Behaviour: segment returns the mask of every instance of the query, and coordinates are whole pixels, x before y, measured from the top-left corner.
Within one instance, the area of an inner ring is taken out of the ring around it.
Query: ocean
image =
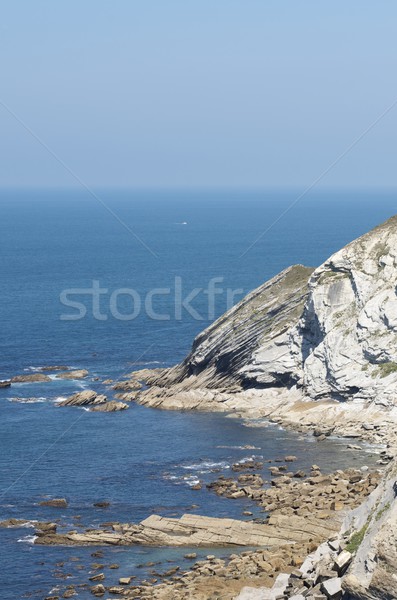
[[[18,384],[0,390],[0,519],[17,518],[58,521],[60,528],[72,529],[78,523],[94,527],[105,521],[138,522],[152,513],[179,516],[185,512],[241,518],[244,510],[254,510],[246,501],[221,498],[204,488],[193,492],[192,487],[197,480],[207,482],[229,472],[233,463],[253,456],[273,459],[294,453],[298,458],[296,468],[306,469],[315,461],[325,471],[376,460],[374,453],[346,452],[346,440],[329,440],[322,445],[274,426],[254,428],[219,414],[158,411],[133,405],[127,411],[111,414],[91,413],[75,408],[58,408],[55,401],[85,388],[103,389],[102,380],[120,378],[135,369],[169,366],[183,359],[196,335],[234,302],[290,264],[318,265],[342,246],[397,212],[397,196],[384,192],[313,192],[291,207],[299,192],[137,192],[108,190],[98,192],[98,200],[80,191],[1,191],[0,196],[0,262],[1,284],[0,320],[1,334],[0,380],[19,374],[39,372],[41,367],[57,365],[88,369],[89,377],[78,382],[53,379],[47,383]],[[89,583],[92,548],[45,548],[32,544],[33,529],[0,529],[0,587],[2,600],[31,597],[38,600],[61,592],[67,584]],[[189,565],[182,557],[188,550],[134,547],[104,549],[106,584],[116,584],[120,575],[148,576],[147,562],[168,561]],[[64,497],[69,501],[66,509],[45,508],[38,503],[49,497]],[[78,598],[92,598],[86,588],[80,588]],[[105,509],[92,506],[105,499],[111,505]],[[107,569],[112,562],[121,565],[117,571]],[[210,553],[227,554],[224,548]]]

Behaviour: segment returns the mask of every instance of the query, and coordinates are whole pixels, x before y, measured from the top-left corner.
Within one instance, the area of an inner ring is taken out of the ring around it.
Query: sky
[[[79,187],[79,181],[92,187],[163,188],[277,188],[311,186],[341,188],[396,188],[397,106],[390,108],[397,99],[397,3],[392,0],[323,0],[78,0],[10,0],[0,2],[0,187]]]

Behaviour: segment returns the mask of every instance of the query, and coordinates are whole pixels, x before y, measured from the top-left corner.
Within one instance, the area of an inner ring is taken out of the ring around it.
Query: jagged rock
[[[93,406],[95,407],[90,408],[90,411],[95,412],[113,412],[125,410],[129,408],[128,404],[121,402],[114,401],[110,401],[108,402],[101,403],[97,406]]]
[[[136,391],[132,392],[116,393],[115,396],[116,398],[122,401],[129,402],[136,400],[140,392],[139,391]]]
[[[340,576],[344,574],[344,573],[348,567],[352,559],[352,554],[344,549],[335,559],[334,567]]]
[[[11,381],[9,380],[0,380],[0,388],[7,388],[11,386]]]
[[[140,390],[142,388],[142,384],[138,381],[133,379],[128,379],[130,380],[122,381],[118,382],[112,386],[114,390],[121,391],[129,392],[136,391]]]
[[[81,406],[102,404],[106,402],[107,398],[103,395],[98,395],[95,391],[89,390],[85,390],[77,393],[58,403],[58,406],[64,407],[65,406]]]
[[[11,379],[11,383],[30,383],[43,382],[47,382],[52,381],[50,377],[44,374],[40,373],[35,373],[31,374],[21,375],[16,376]]]
[[[82,379],[88,376],[89,372],[87,370],[81,369],[82,370],[78,370],[70,371],[56,375],[56,378],[61,379],[66,379],[71,380],[78,379]]]

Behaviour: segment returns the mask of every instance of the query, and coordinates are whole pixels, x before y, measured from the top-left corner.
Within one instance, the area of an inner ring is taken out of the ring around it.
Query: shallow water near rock
[[[181,276],[187,292],[196,287],[205,288],[210,277],[223,277],[227,286],[247,292],[291,263],[319,264],[335,249],[394,213],[394,199],[386,195],[374,203],[367,197],[368,210],[358,210],[357,197],[347,203],[336,197],[310,198],[239,261],[238,257],[257,234],[274,220],[293,198],[233,197],[233,202],[226,196],[186,198],[154,197],[147,199],[110,196],[113,208],[163,257],[158,262],[92,202],[76,196],[53,198],[46,194],[36,197],[3,198],[0,226],[2,293],[0,312],[2,327],[2,354],[0,358],[0,379],[38,371],[39,367],[59,364],[90,371],[84,380],[59,380],[50,372],[51,382],[14,385],[0,389],[0,519],[16,518],[59,521],[60,528],[95,527],[106,521],[138,522],[152,513],[176,517],[188,512],[206,515],[242,518],[244,509],[263,516],[251,502],[218,497],[203,486],[201,490],[190,489],[199,479],[204,484],[222,475],[231,476],[231,464],[253,457],[265,461],[296,455],[290,470],[308,469],[315,462],[325,471],[351,466],[371,465],[378,458],[372,449],[347,450],[347,440],[327,439],[322,443],[273,426],[252,428],[220,414],[166,412],[135,406],[116,414],[91,413],[84,409],[56,407],[56,400],[87,388],[109,393],[110,389],[93,379],[120,378],[135,368],[164,366],[178,362],[187,352],[195,335],[209,323],[208,317],[198,321],[186,314],[181,321],[157,322],[142,314],[135,321],[96,320],[90,315],[79,321],[63,321],[59,295],[64,288],[87,287],[94,278],[110,290],[130,285],[143,293],[153,287],[170,287],[176,274]],[[102,548],[103,558],[91,557],[96,548],[57,548],[32,545],[32,528],[0,529],[0,587],[3,600],[28,597],[43,599],[55,586],[89,582],[91,562],[103,563],[107,585],[115,585],[122,576],[146,577],[150,568],[166,571],[168,565],[189,566],[185,553],[228,555],[228,549]],[[68,499],[67,509],[39,506],[42,500],[59,497]],[[205,314],[206,297],[199,294],[195,308]],[[165,297],[162,310],[173,310],[172,298]],[[223,296],[216,305],[216,316],[225,310]],[[100,500],[111,503],[107,509],[92,506]],[[137,565],[159,561],[163,564],[145,568]],[[82,589],[77,597],[92,598],[90,592]],[[262,476],[271,479],[265,462]],[[121,566],[116,571],[108,568],[114,562]],[[182,228],[175,225],[184,220],[189,224]]]

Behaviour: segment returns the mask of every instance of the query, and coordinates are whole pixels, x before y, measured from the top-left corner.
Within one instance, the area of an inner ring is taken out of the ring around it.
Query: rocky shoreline
[[[132,599],[185,600],[235,600],[397,600],[397,404],[394,397],[397,384],[397,321],[395,282],[397,235],[397,216],[337,252],[316,270],[295,264],[258,288],[198,336],[186,360],[172,368],[134,371],[122,382],[105,381],[105,385],[112,385],[118,401],[89,389],[61,401],[58,406],[76,406],[98,411],[124,410],[132,402],[157,409],[220,412],[244,420],[248,427],[265,427],[271,422],[315,437],[320,444],[333,435],[383,446],[377,470],[339,470],[324,476],[314,464],[309,474],[291,469],[289,464],[271,467],[271,487],[265,487],[262,476],[253,469],[230,478],[222,477],[208,485],[209,491],[233,500],[244,497],[261,507],[266,514],[263,519],[240,520],[211,518],[189,514],[176,519],[153,515],[138,524],[109,523],[100,529],[84,529],[58,533],[55,523],[41,523],[36,526],[36,545],[154,545],[212,547],[256,547],[224,560],[210,555],[184,572],[179,566],[163,572],[153,570],[151,579],[137,584],[127,572],[119,579],[119,586],[107,586],[100,566],[87,585],[94,596],[117,595]],[[48,381],[46,373],[13,378],[10,384],[31,381]],[[65,379],[86,378],[86,371],[67,371],[56,376]],[[69,587],[63,590],[63,598],[72,597],[77,591]]]
[[[269,467],[273,485],[264,489],[262,478],[254,471],[261,463],[237,463],[235,467],[236,479],[222,477],[207,486],[209,491],[233,499],[245,496],[262,507],[266,513],[263,520],[257,519],[243,521],[212,518],[189,514],[177,519],[166,518],[153,515],[138,525],[112,523],[100,530],[84,530],[57,534],[57,523],[35,522],[36,545],[107,546],[139,544],[198,547],[258,546],[261,550],[249,550],[225,559],[208,556],[206,560],[196,562],[188,572],[179,566],[164,571],[153,570],[151,580],[135,584],[134,579],[126,573],[121,573],[119,586],[107,586],[103,573],[93,574],[86,586],[94,596],[101,597],[108,593],[130,598],[145,598],[171,599],[196,598],[209,599],[222,592],[222,598],[235,598],[244,587],[273,587],[279,593],[282,585],[291,591],[310,582],[316,594],[327,579],[338,578],[341,571],[322,567],[316,576],[305,577],[299,570],[309,554],[315,552],[320,545],[328,541],[333,561],[349,541],[347,535],[341,543],[337,539],[347,513],[358,506],[375,491],[382,476],[379,470],[349,469],[324,476],[315,464],[309,474],[287,471],[297,457],[286,456],[282,464]],[[27,521],[10,520],[0,523],[4,527],[26,527]],[[60,595],[51,598],[69,598],[78,590],[69,586]],[[63,498],[42,502],[51,506],[64,507],[66,502]]]

